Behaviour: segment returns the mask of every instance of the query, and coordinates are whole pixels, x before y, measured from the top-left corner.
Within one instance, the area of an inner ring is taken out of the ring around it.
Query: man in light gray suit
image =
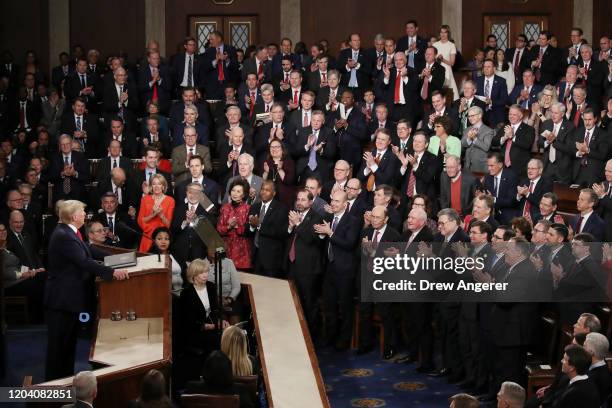
[[[204,162],[204,167],[203,174],[210,174],[212,171],[212,162],[209,148],[203,145],[197,144],[197,140],[198,136],[195,127],[190,126],[186,126],[183,133],[184,139],[184,143],[174,148],[171,155],[172,165],[172,173],[174,177],[175,185],[185,180],[190,177],[189,166],[189,159],[191,156],[198,155],[202,157]]]
[[[470,126],[464,134],[461,141],[462,147],[465,151],[465,169],[474,172],[487,173],[487,155],[489,151],[494,134],[494,131],[482,123],[483,113],[481,108],[477,106],[473,106],[468,111],[468,118]]]
[[[238,158],[238,171],[239,175],[231,178],[227,181],[223,203],[227,203],[229,199],[228,192],[229,186],[235,179],[242,178],[248,182],[250,186],[250,189],[248,203],[252,205],[260,201],[259,194],[263,181],[262,177],[253,174],[254,164],[254,160],[253,156],[247,153],[242,153]]]
[[[440,194],[439,201],[441,209],[454,207],[459,213],[463,217],[471,212],[472,202],[477,190],[481,187],[480,182],[474,177],[470,171],[462,170],[460,158],[450,154],[446,159],[445,168],[441,175],[440,182]],[[451,183],[460,183],[460,188],[458,197],[453,196]]]

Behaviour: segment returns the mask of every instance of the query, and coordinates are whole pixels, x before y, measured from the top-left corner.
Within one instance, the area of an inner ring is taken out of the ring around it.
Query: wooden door
[[[196,38],[198,53],[203,53],[210,33],[216,30],[221,31],[224,35],[224,42],[244,51],[249,45],[257,43],[257,35],[258,31],[257,20],[257,16],[192,16],[189,20],[189,28],[190,36]]]
[[[484,15],[483,22],[484,31],[483,36],[483,44],[486,40],[486,37],[490,34],[496,35],[497,39],[498,47],[504,50],[514,47],[514,42],[518,34],[525,34],[528,40],[537,40],[540,32],[548,29],[548,15]]]

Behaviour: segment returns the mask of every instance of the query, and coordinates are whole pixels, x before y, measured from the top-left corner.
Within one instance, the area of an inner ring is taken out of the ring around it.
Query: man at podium
[[[85,243],[79,229],[83,226],[85,219],[85,204],[77,200],[67,200],[58,205],[59,223],[51,235],[48,250],[48,275],[45,292],[44,302],[47,313],[48,340],[45,379],[50,380],[73,375],[78,325],[92,318],[87,314],[90,301],[89,296],[93,279],[98,276],[106,280],[121,280],[129,278],[126,270],[114,270],[95,260],[102,259],[106,253]]]

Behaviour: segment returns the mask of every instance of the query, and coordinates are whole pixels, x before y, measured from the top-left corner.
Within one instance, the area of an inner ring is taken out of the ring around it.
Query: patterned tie
[[[310,148],[308,166],[309,167],[311,171],[313,171],[317,168],[316,151],[315,149],[317,144],[318,136],[318,131],[315,131],[313,134],[315,140],[313,144]]]
[[[76,118],[76,129],[77,131],[81,131],[82,129],[81,118],[82,117],[78,116]]]
[[[218,81],[221,82],[225,80],[224,71],[224,66],[223,68],[224,61],[220,60],[222,61],[218,61],[217,65],[218,75]],[[221,53],[221,49],[220,47],[216,49],[218,53]]]
[[[188,63],[187,80],[187,86],[193,86],[193,59],[192,61],[193,55],[192,57],[190,54]]]
[[[368,178],[367,183],[367,191],[369,192],[373,191],[373,190],[375,183],[375,176],[374,172],[371,172]],[[378,165],[380,162],[381,157],[380,153],[378,153],[375,158],[375,163]]]
[[[114,226],[113,217],[111,216],[109,216],[107,221],[109,230],[114,234]]]
[[[506,141],[505,149],[504,162],[504,163],[506,167],[510,167],[512,163],[510,153],[513,142],[512,138],[511,138]],[[513,129],[513,134],[514,132],[514,127]]]
[[[304,112],[303,121],[302,127],[308,127],[310,124],[308,119],[308,114],[305,110]]]
[[[256,93],[255,91],[251,91],[250,95],[249,114],[249,118],[251,118],[253,116],[255,104],[256,97]]]
[[[526,199],[523,212],[523,216],[526,217],[530,217],[530,215],[531,203],[527,200]],[[533,193],[534,187],[534,181],[531,181],[529,187],[529,192],[530,194]]]
[[[118,167],[117,161],[116,157],[114,160],[113,158],[113,169]]]
[[[298,103],[298,95],[299,91],[297,90],[294,91],[293,99],[293,103],[297,105]]]
[[[70,177],[64,177],[63,182],[63,186],[62,184],[64,194],[70,194],[71,190],[71,186]],[[70,161],[68,156],[64,156],[64,163],[65,167],[70,165]]]
[[[424,81],[422,87],[420,94],[420,95],[423,100],[427,100],[428,99],[429,81],[427,77],[424,77],[423,80]]]
[[[352,68],[350,72],[350,78],[348,86],[351,87],[358,87],[357,76],[356,68]],[[357,55],[355,51],[352,51],[352,58],[356,63],[358,59],[358,53]]]
[[[80,76],[80,78],[81,88],[85,88],[86,86],[86,82],[83,74],[79,74]]]

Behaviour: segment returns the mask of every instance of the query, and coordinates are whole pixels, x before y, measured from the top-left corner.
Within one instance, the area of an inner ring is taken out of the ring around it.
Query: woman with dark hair
[[[172,291],[179,291],[183,287],[182,268],[178,262],[170,252],[169,249],[171,245],[171,234],[169,228],[161,226],[155,229],[151,237],[153,241],[153,243],[148,253],[159,254],[170,257],[172,280]]]
[[[251,246],[250,241],[246,234],[248,215],[250,207],[246,201],[249,195],[250,186],[246,180],[242,179],[236,179],[229,185],[229,202],[222,206],[216,228],[225,241],[227,257],[233,261],[237,269],[251,269]]]
[[[263,165],[262,179],[267,180],[272,180],[275,185],[277,193],[277,198],[289,208],[293,208],[295,197],[295,190],[294,186],[295,180],[295,165],[293,161],[280,140],[275,138],[269,143],[269,154]]]
[[[135,400],[129,403],[129,408],[172,408],[174,405],[166,393],[167,387],[166,381],[164,376],[159,370],[152,369],[144,376],[141,385],[141,389],[139,397]]]
[[[528,219],[522,216],[520,217],[514,217],[511,221],[511,228],[516,233],[516,237],[520,237],[524,238],[528,241],[531,241],[532,233],[532,226]]]
[[[495,52],[495,58],[492,60],[496,61],[495,68],[495,74],[505,79],[506,81],[508,94],[510,94],[514,88],[516,80],[514,73],[514,69],[510,65],[505,59],[505,55],[504,50],[498,48]]]
[[[439,116],[434,119],[433,124],[435,134],[429,139],[428,151],[438,157],[440,164],[440,168],[444,168],[444,164],[446,160],[447,155],[453,155],[457,157],[461,157],[461,140],[454,136],[450,135],[452,128],[451,120],[446,116]]]
[[[228,356],[218,350],[211,353],[205,361],[202,371],[201,380],[190,382],[187,387],[187,394],[194,394],[221,395],[238,395],[240,398],[240,408],[252,408],[254,405],[245,388],[239,384],[234,383],[234,377],[232,371],[232,364]]]

